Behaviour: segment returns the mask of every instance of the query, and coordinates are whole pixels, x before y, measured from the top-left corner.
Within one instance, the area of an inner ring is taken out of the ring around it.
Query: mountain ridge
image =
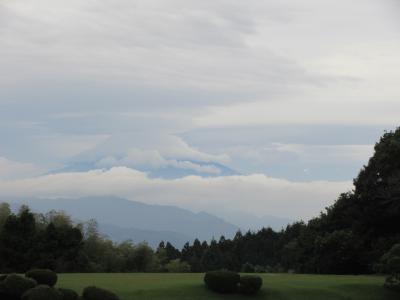
[[[26,199],[18,201],[19,204],[27,204],[32,210],[44,213],[50,210],[62,210],[75,219],[86,221],[90,219],[96,219],[103,227],[107,228],[106,224],[113,226],[113,228],[109,228],[104,233],[109,235],[113,233],[117,236],[122,236],[127,237],[127,231],[135,232],[142,236],[146,231],[152,236],[162,236],[155,233],[170,233],[160,240],[166,240],[179,241],[179,245],[186,236],[189,242],[197,238],[201,240],[210,240],[214,237],[224,236],[232,238],[239,229],[239,227],[207,212],[200,212],[196,213],[176,206],[166,205],[147,204],[140,202],[125,199],[113,196],[103,196],[101,197],[65,198],[47,199],[43,198],[39,199]],[[132,236],[133,242],[142,242],[133,236]],[[115,241],[120,239],[110,236]],[[122,229],[116,233],[117,228]]]

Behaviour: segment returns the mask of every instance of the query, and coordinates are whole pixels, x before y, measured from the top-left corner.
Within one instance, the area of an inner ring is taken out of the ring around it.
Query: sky
[[[400,4],[395,0],[325,0],[214,1],[168,0],[0,0],[0,199],[16,197],[44,197],[102,195],[116,195],[147,203],[176,205],[195,211],[205,211],[226,216],[236,211],[306,220],[316,215],[335,200],[339,194],[352,189],[352,180],[373,153],[373,145],[386,130],[392,130],[399,126],[400,106],[400,20]]]

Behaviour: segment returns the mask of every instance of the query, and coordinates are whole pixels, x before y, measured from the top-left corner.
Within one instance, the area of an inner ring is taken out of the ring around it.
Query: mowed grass
[[[384,277],[376,276],[347,276],[313,275],[269,274],[261,274],[264,283],[261,292],[254,297],[238,295],[224,295],[216,294],[206,289],[203,283],[203,274],[171,274],[131,273],[127,274],[104,273],[100,274],[59,274],[58,287],[71,288],[80,293],[85,286],[93,285],[114,291],[123,300],[133,300],[137,299],[150,300],[166,300],[170,299],[179,300],[214,299],[235,300],[239,299],[300,300],[336,300],[340,299],[369,300],[396,300],[400,299],[400,295],[383,289]]]

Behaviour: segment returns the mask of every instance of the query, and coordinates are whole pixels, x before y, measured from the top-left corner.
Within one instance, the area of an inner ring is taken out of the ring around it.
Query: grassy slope
[[[115,291],[124,300],[138,299],[145,300],[161,299],[165,300],[172,299],[192,300],[201,299],[249,299],[239,295],[219,295],[206,290],[202,283],[203,274],[140,274],[63,274],[59,276],[58,287],[65,287],[74,289],[80,293],[84,286],[94,285]],[[331,300],[345,299],[376,300],[380,299],[389,300],[400,299],[400,296],[382,289],[384,278],[373,276],[336,276],[269,274],[263,274],[264,285],[260,294],[251,299],[288,300]]]

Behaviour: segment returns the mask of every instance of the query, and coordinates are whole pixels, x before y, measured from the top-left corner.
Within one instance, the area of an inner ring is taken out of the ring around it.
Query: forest
[[[59,211],[52,211],[46,214],[38,214],[31,212],[27,206],[22,206],[16,214],[12,212],[9,205],[5,202],[0,205],[0,272],[23,272],[32,268],[47,268],[60,272],[200,272],[223,269],[248,272],[281,272],[331,274],[399,273],[400,247],[400,128],[394,131],[386,132],[375,145],[375,153],[354,180],[354,189],[340,195],[334,204],[329,207],[318,216],[306,222],[296,222],[277,232],[269,228],[264,228],[256,232],[238,232],[232,240],[222,236],[218,240],[189,242],[181,249],[177,249],[168,242],[161,242],[157,249],[153,249],[144,243],[135,245],[129,241],[114,243],[100,233],[95,219],[84,223],[74,223],[68,215]]]

